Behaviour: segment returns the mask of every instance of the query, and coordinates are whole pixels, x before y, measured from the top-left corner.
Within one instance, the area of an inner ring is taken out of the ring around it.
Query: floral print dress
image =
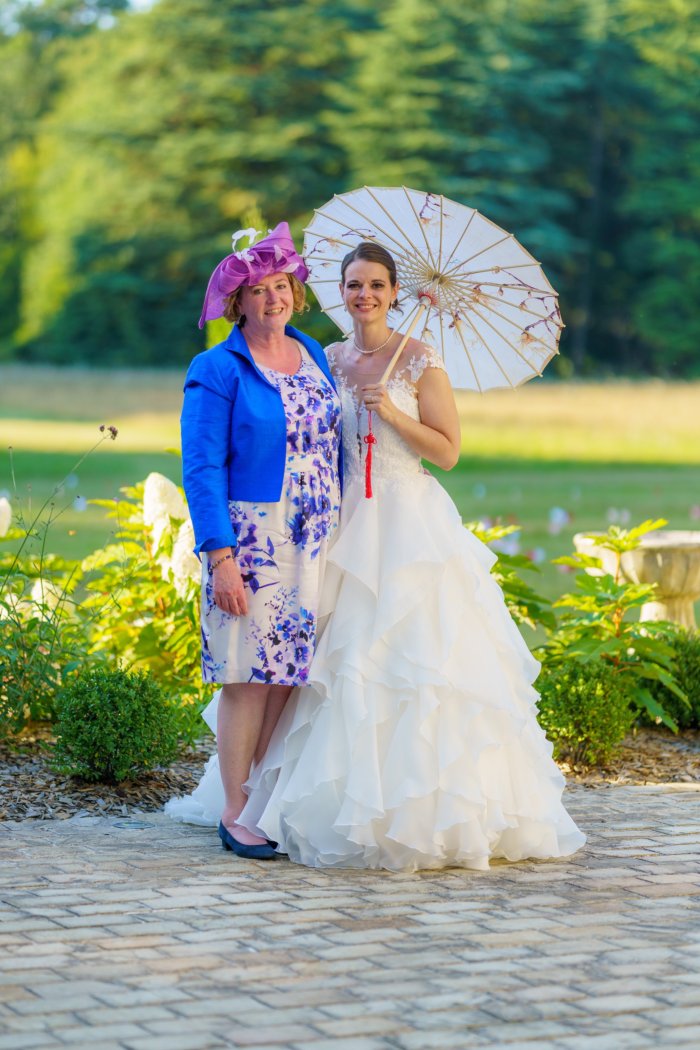
[[[341,427],[340,402],[334,389],[300,343],[301,365],[293,376],[264,367],[259,370],[280,392],[287,420],[287,457],[281,499],[277,502],[230,501],[229,513],[238,541],[237,561],[247,591],[248,615],[239,617],[224,612],[214,603],[212,574],[204,557],[202,596],[202,672],[205,683],[257,683],[292,686],[305,683],[315,648],[318,604],[328,543],[338,523],[340,500],[338,461]]]

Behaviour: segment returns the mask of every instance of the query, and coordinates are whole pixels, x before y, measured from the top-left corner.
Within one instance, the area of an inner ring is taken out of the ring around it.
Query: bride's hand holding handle
[[[362,386],[362,399],[364,404],[368,411],[371,411],[384,421],[391,424],[396,418],[397,410],[388,393],[385,385],[379,383]]]
[[[424,371],[417,384],[419,420],[412,418],[394,405],[383,384],[373,384],[362,387],[362,400],[366,407],[393,427],[402,438],[418,455],[445,470],[450,470],[458,461],[461,446],[459,420],[453,392],[446,372],[435,368],[429,368]]]

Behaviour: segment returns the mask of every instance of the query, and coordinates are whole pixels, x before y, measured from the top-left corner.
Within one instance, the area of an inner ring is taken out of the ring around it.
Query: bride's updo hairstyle
[[[346,270],[356,259],[380,264],[387,270],[392,288],[397,282],[397,273],[395,261],[390,253],[383,247],[375,242],[367,241],[362,241],[351,251],[345,255],[341,263],[341,281],[344,286]],[[399,305],[397,298],[391,304],[391,309],[397,309]]]

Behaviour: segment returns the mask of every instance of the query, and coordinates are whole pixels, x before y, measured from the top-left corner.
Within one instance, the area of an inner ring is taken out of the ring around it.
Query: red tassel
[[[370,410],[368,413],[368,432],[363,439],[367,446],[367,450],[365,464],[365,494],[366,498],[372,498],[373,494],[372,489],[371,475],[372,465],[372,446],[377,442],[372,430],[372,414]]]

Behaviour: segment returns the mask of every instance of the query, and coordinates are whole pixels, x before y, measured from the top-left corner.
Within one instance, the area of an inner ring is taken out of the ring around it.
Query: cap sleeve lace
[[[428,345],[424,345],[424,352],[413,356],[405,367],[405,371],[409,373],[411,382],[416,384],[427,368],[434,368],[446,371],[445,365],[441,356],[436,349]]]

